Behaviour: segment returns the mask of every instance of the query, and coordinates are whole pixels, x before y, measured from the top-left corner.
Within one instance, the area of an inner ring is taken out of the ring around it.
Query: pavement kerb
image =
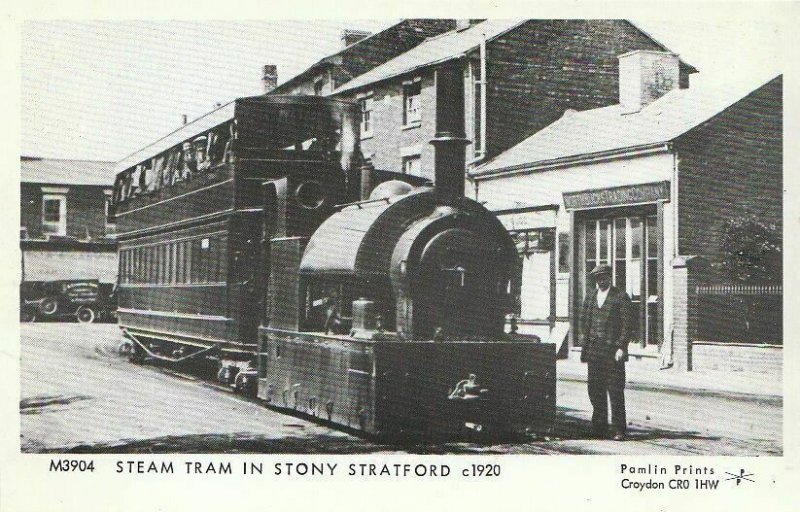
[[[667,382],[655,382],[629,376],[626,383],[627,388],[631,389],[660,391],[676,393],[731,398],[745,400],[757,400],[773,402],[783,402],[783,397],[780,391],[770,390],[758,393],[727,388],[705,386],[701,383],[691,386]],[[587,379],[585,373],[572,371],[559,365],[557,372],[557,379],[561,381],[586,383]],[[652,370],[656,373],[660,370]]]

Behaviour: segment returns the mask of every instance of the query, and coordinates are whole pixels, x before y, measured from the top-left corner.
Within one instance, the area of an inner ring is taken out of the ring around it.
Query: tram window
[[[145,278],[144,267],[144,249],[145,248],[141,247],[136,249],[137,255],[137,282],[142,283],[146,282]]]
[[[141,248],[135,248],[133,253],[134,265],[134,282],[138,284],[142,282],[141,275]]]
[[[176,276],[175,280],[176,284],[181,284],[185,283],[183,272],[185,267],[184,262],[184,242],[176,242]]]
[[[139,259],[138,248],[134,248],[132,251],[132,279],[133,283],[139,283],[138,269],[139,265]]]
[[[153,284],[158,284],[158,267],[157,246],[152,246],[148,248],[151,255],[150,260],[151,258],[150,273],[149,282]]]
[[[120,283],[127,283],[126,279],[127,277],[125,269],[126,262],[127,256],[127,251],[120,251],[119,272],[119,279]]]
[[[206,251],[202,249],[202,241],[199,239],[194,239],[192,242],[191,257],[192,255],[191,276],[190,278],[193,283],[200,283],[204,282],[202,278],[202,268],[204,255]]]

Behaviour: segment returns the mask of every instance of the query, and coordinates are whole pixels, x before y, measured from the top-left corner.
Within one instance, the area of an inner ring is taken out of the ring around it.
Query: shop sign
[[[563,193],[565,209],[569,210],[648,203],[660,201],[670,201],[670,185],[668,181],[660,182],[591,190],[567,193]]]

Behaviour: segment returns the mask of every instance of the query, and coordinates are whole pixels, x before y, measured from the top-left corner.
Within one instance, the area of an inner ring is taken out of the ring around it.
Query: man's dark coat
[[[584,302],[580,322],[580,331],[583,344],[581,355],[581,362],[612,362],[617,349],[622,349],[624,354],[623,361],[628,361],[628,344],[631,334],[632,311],[630,298],[626,293],[612,286],[609,290],[602,308],[597,308],[597,291],[589,293]],[[599,337],[591,333],[602,333]],[[591,329],[594,323],[595,330]]]

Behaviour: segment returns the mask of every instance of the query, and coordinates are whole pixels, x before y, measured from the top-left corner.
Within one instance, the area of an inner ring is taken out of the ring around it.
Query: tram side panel
[[[236,335],[230,318],[228,300],[229,218],[232,207],[233,182],[223,181],[180,194],[118,214],[120,229],[120,276],[119,299],[120,326],[145,331],[155,337],[166,335],[196,337],[199,345],[234,339]]]

